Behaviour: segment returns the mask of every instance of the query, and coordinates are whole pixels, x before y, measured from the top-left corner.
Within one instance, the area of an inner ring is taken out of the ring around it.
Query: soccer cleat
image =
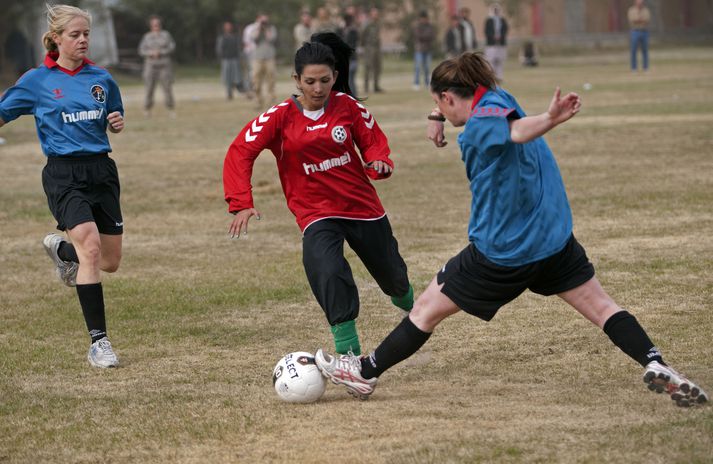
[[[653,361],[646,365],[643,381],[648,385],[649,390],[659,393],[667,392],[678,407],[688,407],[700,404],[705,404],[708,400],[708,396],[700,387],[672,368],[655,361]]]
[[[315,363],[325,377],[336,385],[343,385],[347,388],[347,392],[351,395],[361,400],[367,400],[374,390],[377,383],[377,378],[365,379],[361,376],[361,367],[360,358],[350,353],[346,355],[336,356],[332,356],[319,349],[315,354]]]
[[[58,251],[60,244],[67,241],[63,237],[54,233],[49,233],[43,240],[43,245],[47,253],[54,262],[56,266],[55,271],[60,281],[70,287],[76,287],[76,278],[79,265],[78,263],[63,261],[58,255]]]
[[[113,352],[111,344],[106,336],[91,344],[87,357],[90,364],[95,367],[104,368],[116,367],[120,364],[115,353]]]

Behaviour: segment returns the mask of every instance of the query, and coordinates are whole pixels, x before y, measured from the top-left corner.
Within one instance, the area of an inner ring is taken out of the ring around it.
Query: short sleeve
[[[22,115],[33,114],[37,103],[34,91],[32,91],[30,79],[25,75],[12,87],[7,90],[0,98],[0,117],[6,123],[14,120]]]
[[[109,77],[108,82],[107,112],[107,114],[117,111],[124,115],[124,109],[120,91],[118,86],[113,78]]]
[[[468,122],[468,127],[466,127],[466,135],[469,143],[475,146],[478,152],[488,156],[498,156],[502,152],[506,145],[512,142],[510,135],[510,128],[507,115],[472,117]]]

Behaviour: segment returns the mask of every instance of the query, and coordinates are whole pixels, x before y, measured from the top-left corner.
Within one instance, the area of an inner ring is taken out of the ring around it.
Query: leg
[[[426,342],[439,322],[460,310],[446,295],[440,292],[442,286],[434,279],[424,293],[418,298],[410,316],[404,318],[400,324],[387,336],[372,354],[360,359],[355,356],[330,356],[319,349],[315,355],[315,360],[318,367],[333,383],[345,385],[352,396],[365,400],[372,394],[376,386],[378,376],[391,367],[416,353]]]
[[[351,352],[359,355],[361,351],[355,324],[359,311],[359,300],[358,291],[349,264],[343,256],[344,235],[339,226],[331,220],[325,219],[313,224],[306,230],[303,239],[303,263],[307,277],[314,295],[324,312],[331,327],[335,342],[336,351],[340,354]]]
[[[638,36],[637,31],[633,30],[630,33],[630,66],[632,71],[637,71],[637,48]]]
[[[644,71],[648,70],[649,64],[648,46],[649,36],[649,31],[641,31],[641,39],[640,39],[642,54],[642,67]]]
[[[427,52],[423,55],[425,55],[424,62],[424,81],[427,88],[430,84],[430,74],[431,62],[432,58],[431,53]]]
[[[276,64],[274,59],[266,60],[266,78],[267,90],[269,98],[270,99],[268,103],[270,106],[276,104],[275,84]]]
[[[144,106],[145,111],[150,111],[153,106],[154,102],[153,103],[154,94],[157,78],[155,67],[154,65],[147,63],[144,70],[145,91]]]
[[[585,283],[573,289],[558,294],[558,296],[568,303],[590,321],[599,327],[603,329],[606,321],[613,315],[622,310],[603,289],[597,279],[594,277]]]
[[[171,64],[170,63],[162,67],[160,74],[160,81],[163,91],[165,99],[165,105],[169,110],[173,110],[175,107],[175,102],[172,90],[173,78],[173,73]]]
[[[558,295],[594,324],[602,328],[616,346],[645,368],[644,382],[648,384],[649,389],[658,393],[667,392],[678,406],[686,407],[696,404],[702,404],[708,401],[706,393],[690,380],[665,364],[659,351],[651,341],[634,316],[621,309],[602,288],[597,279],[593,277],[584,284]]]
[[[94,222],[85,222],[74,227],[67,232],[71,238],[80,261],[76,289],[84,317],[92,342],[87,357],[92,366],[104,368],[118,366],[118,360],[107,337],[103,289],[100,282],[101,244],[100,235]]]
[[[101,239],[95,222],[86,222],[76,226],[70,230],[68,232],[76,251],[80,263],[77,275],[77,284],[92,284],[100,282],[101,244]]]
[[[229,101],[233,98],[233,89],[231,75],[231,70],[230,61],[226,59],[221,59],[221,80],[226,90],[226,96]]]
[[[122,239],[123,235],[112,235],[100,233],[101,253],[100,267],[102,271],[109,273],[113,273],[118,270],[122,256]]]
[[[415,52],[414,53],[414,78],[413,82],[414,88],[418,88],[420,84],[419,81],[420,77],[421,61],[421,53],[417,51]]]
[[[264,105],[264,100],[262,94],[262,82],[264,78],[264,60],[255,60],[252,68],[253,74],[252,78],[253,86],[253,90],[257,98],[258,105],[261,109]]]
[[[372,69],[371,56],[367,53],[365,56],[364,64],[364,93],[368,95],[369,89],[369,82],[371,77]]]
[[[346,239],[350,246],[357,254],[371,275],[376,281],[383,292],[391,297],[394,304],[405,311],[409,311],[413,305],[413,290],[408,280],[407,267],[398,249],[398,243],[393,234],[388,218],[385,217],[376,221],[342,221],[346,234]]]
[[[382,66],[381,51],[377,50],[374,57],[374,92],[382,92],[383,90],[379,83],[382,71]]]

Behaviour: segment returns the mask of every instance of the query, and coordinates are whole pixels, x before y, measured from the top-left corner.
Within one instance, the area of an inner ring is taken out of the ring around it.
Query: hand
[[[562,123],[568,120],[578,113],[581,108],[582,102],[578,94],[571,92],[561,98],[561,88],[557,87],[547,112],[551,120],[553,127]]]
[[[255,216],[257,220],[261,220],[260,213],[256,209],[252,208],[248,208],[238,212],[233,220],[230,225],[229,230],[229,236],[232,238],[239,238],[242,231],[247,236],[247,228],[249,219],[253,216]]]
[[[366,169],[371,169],[375,170],[378,174],[382,175],[386,175],[390,174],[393,170],[391,166],[385,162],[377,160],[366,164]]]
[[[124,123],[124,119],[120,112],[116,111],[109,114],[107,118],[109,125],[109,129],[114,133],[118,133],[123,129],[125,125]]]
[[[439,121],[428,120],[427,129],[427,138],[432,141],[436,147],[442,147],[446,146],[448,142],[445,140],[444,129],[444,123]]]

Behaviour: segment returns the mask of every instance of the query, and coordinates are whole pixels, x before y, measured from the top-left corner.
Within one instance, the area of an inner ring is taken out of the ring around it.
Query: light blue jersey
[[[9,88],[0,98],[0,118],[7,123],[25,114],[34,114],[38,136],[44,154],[49,157],[53,156],[95,154],[112,152],[106,132],[108,123],[107,115],[115,111],[124,112],[119,88],[109,72],[87,60],[76,71],[67,71],[56,64],[57,53],[49,53],[42,65],[24,74],[13,87]]]
[[[555,254],[563,248],[572,234],[572,216],[561,175],[553,155],[543,138],[539,137],[525,144],[514,143],[511,139],[508,119],[525,117],[525,113],[511,95],[502,89],[486,91],[475,105],[471,115],[458,139],[472,194],[471,215],[468,228],[469,240],[490,260],[499,265],[515,267],[541,260]]]

